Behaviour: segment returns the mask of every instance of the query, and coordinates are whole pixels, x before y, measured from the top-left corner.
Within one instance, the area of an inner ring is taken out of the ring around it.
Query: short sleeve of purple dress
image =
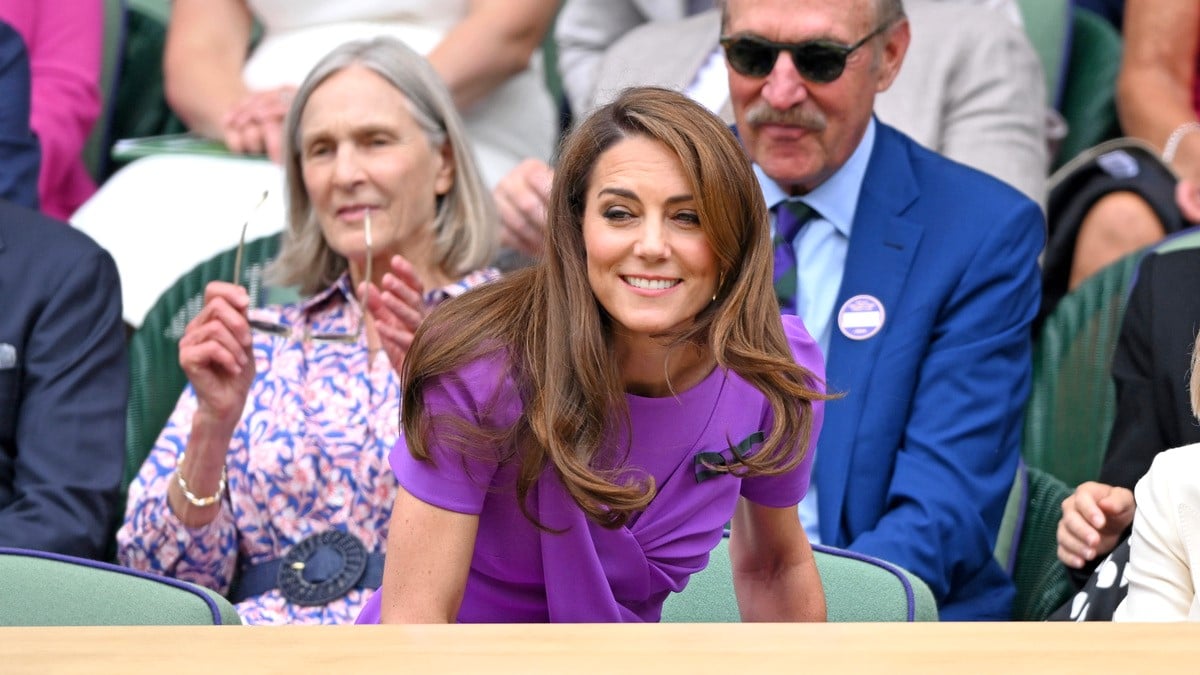
[[[433,463],[413,460],[402,438],[391,455],[392,466],[402,487],[428,504],[480,517],[474,553],[458,621],[463,622],[606,622],[659,620],[666,595],[683,589],[691,574],[703,569],[731,517],[739,495],[768,507],[796,506],[807,492],[813,453],[786,475],[745,479],[708,470],[721,457],[731,461],[734,449],[758,451],[761,434],[769,434],[773,418],[764,396],[735,374],[716,370],[700,383],[675,397],[650,398],[628,395],[632,436],[623,466],[653,476],[658,491],[648,508],[619,529],[608,529],[588,520],[570,497],[553,471],[548,469],[528,496],[531,510],[551,531],[538,530],[523,516],[515,498],[513,464],[498,464],[494,449],[474,449],[466,457],[456,449],[432,445]],[[498,426],[510,424],[520,413],[520,401],[500,359],[479,361],[428,386],[425,399],[431,412],[452,410],[469,421]],[[797,317],[784,317],[785,331],[796,361],[823,382],[823,362],[818,348]],[[378,592],[359,615],[359,624],[379,621]],[[823,404],[814,403],[814,441],[823,419]],[[622,437],[609,445],[623,451],[627,441]]]

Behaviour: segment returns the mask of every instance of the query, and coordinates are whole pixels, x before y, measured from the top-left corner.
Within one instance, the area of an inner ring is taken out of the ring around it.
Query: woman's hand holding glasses
[[[179,344],[180,364],[194,388],[199,404],[197,418],[218,424],[222,432],[227,428],[230,437],[239,420],[255,374],[251,331],[247,316],[250,301],[246,290],[240,286],[222,281],[213,281],[206,285],[203,308],[188,325]]]
[[[174,479],[168,488],[168,499],[172,510],[187,527],[202,527],[215,519],[226,487],[226,458],[233,434],[239,422],[256,371],[250,327],[247,318],[249,296],[244,288],[227,282],[213,281],[206,285],[203,308],[187,326],[179,344],[180,364],[194,388],[198,403],[185,451],[179,458]]]
[[[379,287],[365,281],[360,284],[360,297],[365,297],[366,307],[373,320],[380,340],[380,346],[387,354],[394,371],[399,375],[407,352],[411,345],[415,333],[428,312],[424,299],[424,289],[411,264],[400,255],[393,255],[390,261],[390,271],[383,276]]]

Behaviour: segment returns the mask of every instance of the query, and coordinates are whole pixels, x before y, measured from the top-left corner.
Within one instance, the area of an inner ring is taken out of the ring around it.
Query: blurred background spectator
[[[66,219],[97,189],[84,163],[82,154],[85,143],[101,111],[100,86],[102,50],[104,38],[104,0],[4,0],[0,5],[0,18],[16,29],[26,43],[32,73],[32,99],[30,124],[41,146],[41,160],[38,184],[41,211],[60,219]]]

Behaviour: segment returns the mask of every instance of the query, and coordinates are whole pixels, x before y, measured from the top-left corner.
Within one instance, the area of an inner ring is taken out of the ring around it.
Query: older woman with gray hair
[[[337,623],[353,621],[369,591],[379,585],[389,516],[397,487],[386,459],[398,436],[400,393],[398,374],[414,333],[431,305],[499,275],[486,265],[493,254],[496,220],[450,96],[425,59],[397,41],[385,38],[345,44],[320,61],[298,90],[286,120],[285,157],[289,222],[280,256],[271,271],[277,283],[298,285],[307,299],[293,304],[251,310],[247,291],[234,283],[213,281],[206,289],[203,307],[180,340],[180,361],[190,383],[130,489],[125,522],[118,534],[119,558],[127,566],[200,584],[229,595],[246,623]]]

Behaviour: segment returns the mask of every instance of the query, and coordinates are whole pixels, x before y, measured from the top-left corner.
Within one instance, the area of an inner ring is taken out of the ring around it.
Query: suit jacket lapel
[[[851,340],[838,329],[835,315],[827,362],[827,383],[830,391],[844,393],[845,398],[828,403],[815,466],[821,540],[834,545],[845,546],[840,533],[851,462],[860,434],[870,435],[870,419],[864,419],[863,410],[882,345],[895,335],[896,309],[900,307],[916,250],[923,232],[921,225],[906,218],[904,214],[920,193],[905,149],[897,132],[879,123],[875,144],[861,191],[847,253],[844,275],[835,308],[836,313],[848,299],[860,295],[870,295],[884,307],[884,325],[879,333],[865,340]]]

